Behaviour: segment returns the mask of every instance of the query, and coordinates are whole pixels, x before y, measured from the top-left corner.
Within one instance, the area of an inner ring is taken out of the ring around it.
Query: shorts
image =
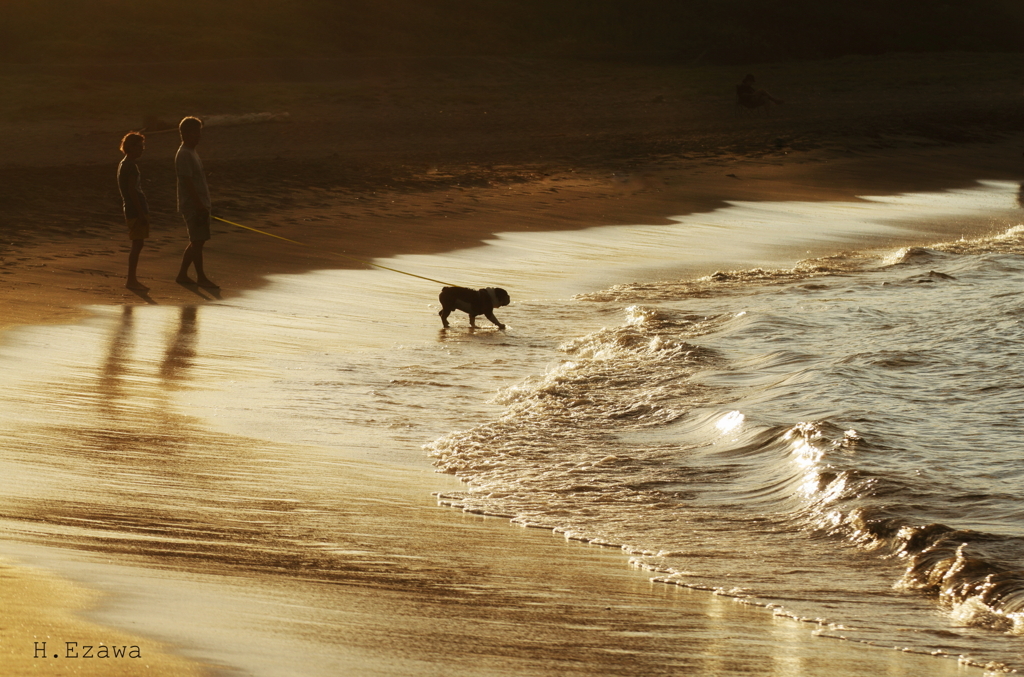
[[[128,227],[128,236],[130,240],[143,240],[148,238],[150,233],[148,221],[143,221],[138,218],[126,218],[126,223]]]
[[[209,211],[203,215],[188,213],[182,214],[186,227],[190,242],[200,242],[209,240],[211,236]]]

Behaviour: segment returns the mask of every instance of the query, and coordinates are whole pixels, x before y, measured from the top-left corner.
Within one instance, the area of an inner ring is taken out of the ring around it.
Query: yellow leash
[[[383,266],[372,262],[336,252],[332,252],[332,254],[354,261],[401,274],[433,282],[447,286],[460,286],[449,283]],[[309,245],[271,233],[237,223],[215,216],[211,217],[225,223],[292,243],[304,247],[309,247]]]

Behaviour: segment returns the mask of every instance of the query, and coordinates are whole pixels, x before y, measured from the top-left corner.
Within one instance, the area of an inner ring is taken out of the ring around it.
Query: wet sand
[[[154,234],[143,253],[139,273],[149,292],[134,293],[122,288],[126,250],[113,181],[117,139],[142,116],[110,115],[5,122],[0,170],[10,207],[0,218],[0,326],[73,322],[91,305],[190,305],[260,287],[268,275],[352,266],[335,253],[363,258],[436,253],[472,245],[498,232],[573,229],[609,224],[662,223],[670,216],[713,209],[730,200],[837,200],[863,195],[966,186],[980,178],[1019,180],[1023,140],[998,129],[956,140],[920,136],[905,120],[911,100],[945,129],[975,130],[978,126],[962,108],[943,111],[889,88],[881,98],[849,96],[811,115],[795,101],[772,118],[738,118],[726,96],[693,111],[664,86],[664,73],[620,81],[588,65],[574,100],[544,114],[544,102],[558,86],[554,79],[517,107],[511,94],[500,96],[500,122],[481,124],[495,72],[466,80],[461,93],[439,103],[424,92],[455,87],[450,73],[420,86],[404,79],[356,107],[344,98],[288,100],[291,123],[209,128],[199,153],[206,159],[217,214],[307,244],[304,248],[221,224],[207,248],[207,269],[223,289],[213,293],[172,282],[184,240],[166,170],[177,143],[174,133],[150,133],[142,169],[153,210]],[[623,553],[563,543],[557,538],[437,507],[428,496],[437,479],[419,471],[390,471],[395,480],[380,482],[378,468],[353,465],[351,486],[363,529],[379,528],[402,510],[409,550],[437,562],[453,551],[464,554],[461,572],[474,575],[473,589],[461,596],[357,585],[333,587],[298,604],[287,625],[312,624],[317,647],[334,646],[330,665],[311,659],[303,674],[551,674],[558,672],[613,674],[641,665],[644,674],[833,674],[836,662],[849,666],[849,675],[879,671],[902,675],[967,674],[956,663],[814,637],[809,627],[708,594],[651,585],[646,574],[627,569]],[[237,641],[256,627],[258,643],[275,638],[260,614],[281,612],[270,600],[309,593],[239,580],[182,576],[149,569],[115,571],[83,556],[10,546],[9,550],[37,569],[5,568],[3,597],[17,601],[2,638],[15,674],[61,674],[24,657],[41,637],[111,637],[162,652],[151,640],[116,634],[110,627],[135,629],[201,661],[243,666],[252,656]],[[210,642],[189,627],[203,597],[224,600],[207,608],[222,641]],[[147,603],[102,605],[83,621],[84,587],[102,589],[113,599],[144,599]],[[282,670],[302,652],[300,644],[280,638]],[[156,661],[169,674],[189,674],[169,652]],[[186,603],[169,615],[152,613],[178,594]],[[43,577],[39,569],[56,572],[79,585],[65,595],[66,582]],[[228,613],[244,590],[252,596],[242,612]],[[866,108],[873,111],[872,128],[859,127]],[[575,110],[603,110],[590,120]],[[1001,91],[988,97],[1006,108]],[[436,109],[440,118],[416,122]],[[519,87],[522,75],[505,75]]]
[[[57,675],[90,662],[65,658],[64,641],[92,644],[93,639],[141,646],[147,670],[132,669],[143,661],[108,660],[90,674],[123,674],[102,666],[112,664],[130,674],[361,675],[617,675],[627,671],[645,674],[760,675],[767,677],[884,674],[897,676],[980,675],[983,671],[958,664],[956,659],[907,654],[894,647],[873,647],[841,640],[843,630],[774,616],[767,609],[745,606],[730,597],[650,582],[650,573],[629,568],[621,551],[570,542],[546,532],[510,526],[507,522],[440,508],[422,490],[427,481],[407,469],[355,463],[349,470],[352,532],[379,534],[416,559],[421,570],[416,578],[313,585],[287,576],[270,577],[183,573],[79,553],[14,544],[7,548],[34,568],[11,570],[3,590],[17,601],[9,617],[18,630],[5,633],[8,675]],[[74,618],[64,604],[82,597],[96,598],[91,589],[104,590],[105,603],[90,609],[86,619]],[[60,657],[43,662],[28,655],[37,640],[60,646]],[[42,569],[76,581],[73,585],[38,572]],[[165,644],[174,647],[174,654],[158,653]],[[197,661],[184,669],[179,656]],[[132,636],[110,628],[130,628]]]

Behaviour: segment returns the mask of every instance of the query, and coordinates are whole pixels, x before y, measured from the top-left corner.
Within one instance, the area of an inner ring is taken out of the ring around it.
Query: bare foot
[[[201,278],[197,281],[198,286],[205,288],[216,289],[221,288],[217,284],[205,277]]]
[[[175,278],[176,282],[180,284],[192,285],[197,284],[193,280],[186,275],[180,275]]]
[[[137,280],[130,280],[126,282],[125,287],[132,290],[147,290],[150,288]]]

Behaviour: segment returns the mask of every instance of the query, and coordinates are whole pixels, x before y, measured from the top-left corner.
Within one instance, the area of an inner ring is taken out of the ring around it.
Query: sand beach
[[[759,78],[786,102],[767,115],[736,110],[732,88],[747,69],[544,59],[453,58],[268,59],[122,65],[3,65],[0,78],[11,95],[0,109],[0,346],[12,331],[43,325],[69,326],[101,315],[129,317],[133,306],[169,311],[238,299],[282,275],[365,267],[355,259],[442,254],[477,245],[499,233],[570,231],[597,226],[668,223],[670,217],[711,211],[732,202],[856,200],[857,196],[963,188],[983,179],[1018,182],[1024,177],[1021,56],[948,54],[863,57],[757,66]],[[0,639],[0,672],[11,675],[105,674],[486,675],[614,674],[889,675],[982,674],[976,665],[843,641],[830,632],[715,594],[650,583],[650,573],[629,568],[627,554],[439,506],[430,493],[458,487],[458,480],[401,462],[348,459],[335,468],[350,533],[407,553],[416,563],[364,568],[312,586],[287,573],[234,575],[228,565],[195,570],[165,552],[134,553],[119,560],[75,546],[47,547],[10,529],[0,531],[0,594],[6,609]],[[217,222],[205,264],[219,291],[174,282],[186,236],[174,207],[173,154],[180,140],[168,125],[185,115],[221,116],[225,124],[210,125],[198,150],[208,170],[215,215],[302,245]],[[140,165],[152,213],[152,236],[142,253],[139,274],[146,292],[123,287],[128,248],[114,176],[122,134],[145,127],[147,148]],[[66,643],[141,647],[147,664],[66,659]],[[173,421],[139,420],[137,432],[168,425],[184,439],[201,437],[188,417]],[[182,361],[196,361],[179,341],[180,355],[167,348],[162,374],[171,383]],[[944,224],[950,237],[986,234],[985,223]],[[409,294],[432,304],[436,286],[409,281]],[[468,284],[484,277],[479,271],[453,270],[446,274]],[[45,640],[62,658],[40,658],[35,649]],[[267,112],[276,119],[246,123],[239,115]],[[221,429],[223,447],[248,452]],[[108,355],[105,373],[115,380],[119,368]]]
[[[823,200],[969,185],[978,177],[1015,179],[1020,168],[1021,92],[1014,75],[1020,56],[947,54],[867,57],[761,66],[762,81],[787,101],[768,115],[737,110],[732,86],[746,68],[627,65],[590,61],[447,58],[430,59],[270,60],[90,66],[6,66],[0,73],[11,93],[2,116],[5,210],[1,215],[4,324],[55,320],[101,298],[133,303],[150,302],[120,288],[120,270],[108,262],[127,258],[128,241],[119,239],[120,200],[110,175],[120,158],[117,148],[122,133],[155,125],[140,165],[152,207],[153,235],[140,264],[153,302],[194,302],[210,294],[165,283],[184,246],[175,205],[171,158],[180,141],[166,126],[188,114],[288,113],[285,122],[210,127],[201,147],[218,216],[308,244],[298,248],[218,222],[210,254],[211,268],[224,279],[222,294],[259,285],[267,274],[353,265],[333,253],[363,258],[446,251],[471,244],[497,232],[547,230],[662,221],[668,216],[711,210],[730,200]]]

